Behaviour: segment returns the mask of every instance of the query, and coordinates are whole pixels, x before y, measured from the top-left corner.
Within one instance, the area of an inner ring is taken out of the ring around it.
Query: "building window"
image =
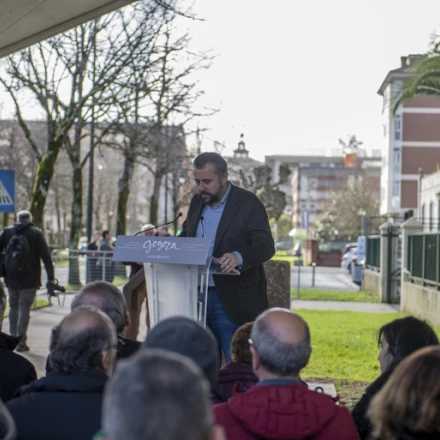
[[[392,208],[395,209],[399,209],[400,207],[400,181],[395,181],[393,182],[392,191]]]
[[[429,206],[429,229],[431,232],[434,228],[434,202],[431,202]]]
[[[400,149],[394,149],[393,152],[393,173],[396,174],[400,174],[401,172],[401,153]]]
[[[401,117],[400,115],[396,115],[394,119],[394,140],[401,140]]]
[[[438,195],[437,194],[438,199],[437,204],[437,215],[436,219],[437,227],[437,232],[439,232],[440,234],[440,196]]]

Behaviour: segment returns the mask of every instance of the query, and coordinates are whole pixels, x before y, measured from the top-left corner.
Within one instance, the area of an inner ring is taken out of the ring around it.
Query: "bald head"
[[[280,377],[295,376],[299,375],[300,371],[307,365],[311,353],[310,334],[307,323],[298,315],[286,309],[275,308],[267,311],[260,315],[255,322],[251,333],[252,344],[258,357],[258,363],[262,369],[269,373]]]
[[[286,309],[278,308],[274,308],[265,312],[260,316],[261,320],[265,322],[271,333],[275,337],[281,342],[292,344],[305,340],[305,339],[310,338],[308,326],[302,317]]]
[[[85,371],[99,369],[103,369],[102,360],[103,353],[109,350],[117,344],[116,331],[113,323],[104,313],[93,307],[83,307],[74,311],[63,319],[59,325],[52,330],[52,334],[50,348],[50,361],[52,369],[56,373],[65,373],[69,374],[75,371]]]

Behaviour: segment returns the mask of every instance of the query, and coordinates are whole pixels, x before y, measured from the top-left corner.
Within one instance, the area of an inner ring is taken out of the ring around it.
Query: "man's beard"
[[[201,199],[202,203],[207,204],[205,205],[210,205],[219,201],[220,199],[220,195],[223,191],[224,187],[223,183],[220,180],[219,187],[219,188],[216,194],[214,194],[206,192],[200,193],[199,196]],[[204,195],[209,196],[209,199],[205,202],[203,198],[201,197]]]

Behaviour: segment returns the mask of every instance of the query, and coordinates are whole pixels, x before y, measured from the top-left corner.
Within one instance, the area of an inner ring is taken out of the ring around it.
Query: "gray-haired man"
[[[103,438],[110,440],[135,440],[144,439],[167,440],[183,439],[188,440],[224,440],[223,429],[214,426],[209,395],[210,387],[201,370],[187,357],[157,349],[150,349],[139,352],[129,359],[121,362],[106,388],[102,414],[102,426],[105,433]]]

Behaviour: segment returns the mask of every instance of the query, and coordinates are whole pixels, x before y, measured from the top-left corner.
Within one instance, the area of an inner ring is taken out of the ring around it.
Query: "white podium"
[[[211,258],[208,256],[210,239],[206,238],[166,237],[122,236],[118,236],[112,261],[134,262],[143,263],[147,288],[148,309],[151,328],[161,320],[174,316],[184,316],[199,321],[202,325],[206,326],[206,315],[208,284]]]

